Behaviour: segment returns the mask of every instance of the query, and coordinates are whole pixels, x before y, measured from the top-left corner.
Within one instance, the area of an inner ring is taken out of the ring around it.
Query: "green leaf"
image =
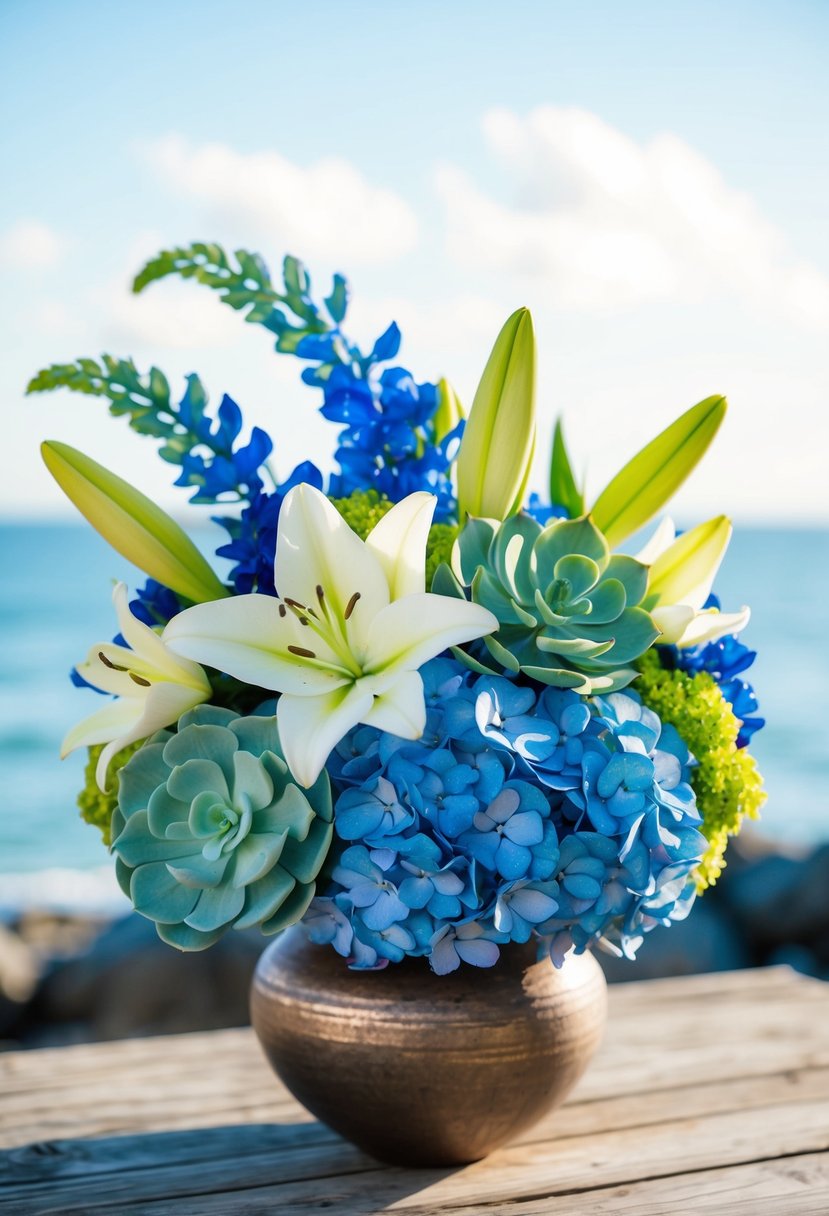
[[[131,485],[76,449],[56,441],[45,441],[40,448],[47,467],[68,498],[114,549],[148,575],[193,602],[211,601],[226,596],[228,592],[206,560],[186,534],[163,510]]]
[[[724,396],[712,396],[692,407],[633,457],[611,481],[596,501],[590,513],[597,526],[603,531],[611,546],[615,546],[650,520],[675,493],[705,453],[720,426],[727,408]]]
[[[510,316],[498,335],[478,386],[462,440],[458,460],[459,516],[482,516],[501,521],[520,509],[522,493],[529,476],[535,440],[535,341],[530,313],[523,307]]]
[[[265,261],[259,254],[240,249],[231,256],[217,243],[195,242],[190,245],[163,250],[146,264],[133,280],[133,292],[139,293],[150,284],[171,275],[192,279],[218,292],[221,301],[237,311],[246,312],[245,321],[260,324],[277,335],[277,349],[291,352],[305,335],[326,333],[331,327],[309,298],[310,280],[303,263],[298,258],[286,257],[283,264],[284,291],[275,287]],[[335,311],[344,313],[347,302],[347,286],[340,276],[335,276],[331,299]],[[282,308],[283,304],[302,322],[298,327],[290,325]]]
[[[556,421],[552,450],[550,472],[550,500],[552,504],[562,506],[572,519],[585,513],[584,495],[578,489],[565,443],[561,418]]]
[[[160,369],[152,366],[147,374],[141,374],[131,359],[121,359],[105,353],[99,361],[89,358],[79,358],[73,363],[51,365],[37,373],[27,385],[27,394],[53,391],[62,387],[87,395],[108,398],[110,413],[116,417],[126,417],[131,427],[138,433],[169,440],[181,429],[175,409],[171,402],[169,383]]]

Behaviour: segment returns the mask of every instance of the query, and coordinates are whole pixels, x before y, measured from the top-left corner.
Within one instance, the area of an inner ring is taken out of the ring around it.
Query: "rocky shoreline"
[[[63,916],[30,911],[0,926],[0,1050],[209,1029],[248,1023],[247,988],[264,940],[258,932],[232,933],[205,953],[182,955],[160,942],[151,923],[133,913],[110,920],[97,916]],[[829,843],[808,852],[786,854],[756,832],[745,832],[729,849],[729,864],[718,884],[698,902],[687,920],[649,935],[634,964],[596,952],[611,982],[786,963],[808,974],[829,980]]]

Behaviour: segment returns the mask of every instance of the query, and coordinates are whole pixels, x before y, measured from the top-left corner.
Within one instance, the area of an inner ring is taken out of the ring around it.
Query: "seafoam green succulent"
[[[638,674],[631,664],[653,644],[659,632],[649,614],[639,606],[647,590],[648,567],[628,556],[610,553],[607,541],[588,516],[572,520],[554,520],[544,527],[523,512],[500,524],[493,519],[468,519],[453,552],[454,573],[471,589],[473,600],[495,613],[502,627],[483,641],[490,655],[509,671],[523,673],[546,684],[572,688],[583,694],[616,690],[628,684]]]
[[[325,772],[309,789],[300,789],[293,781],[280,749],[275,716],[240,716],[215,706],[201,706],[181,717],[176,734],[160,731],[137,752],[120,773],[119,808],[113,813],[112,836],[118,880],[139,913],[154,921],[161,939],[182,950],[199,950],[211,945],[229,928],[241,929],[259,925],[264,933],[274,933],[300,920],[314,894],[315,882],[332,840],[332,808],[328,778]]]

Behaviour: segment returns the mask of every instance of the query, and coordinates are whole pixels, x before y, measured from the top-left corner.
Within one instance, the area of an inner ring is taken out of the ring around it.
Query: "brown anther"
[[[322,586],[318,584],[315,589],[318,600],[322,604],[324,597],[324,590]]]
[[[357,603],[361,597],[361,592],[355,592],[349,600],[344,613],[344,619],[348,620],[351,616]]]
[[[142,687],[151,687],[151,682],[131,671],[128,673],[130,679],[136,684]]]
[[[298,610],[305,611],[305,606],[292,598],[285,596],[285,603],[289,605],[293,608]]]
[[[296,645],[290,645],[286,648],[289,652],[300,657],[314,659],[317,657],[313,651]]]
[[[281,618],[285,618],[287,614],[287,609],[284,603],[279,603],[278,608],[279,614]]]
[[[309,626],[310,622],[308,617],[304,616],[299,616],[299,623],[304,626]]]
[[[103,662],[105,666],[112,670],[123,672],[128,670],[127,668],[114,663],[100,650],[98,654],[99,659]]]

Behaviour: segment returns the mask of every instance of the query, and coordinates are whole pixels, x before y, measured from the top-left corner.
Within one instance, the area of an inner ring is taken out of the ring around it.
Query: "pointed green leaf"
[[[572,519],[585,513],[584,495],[578,489],[565,443],[561,418],[556,421],[551,459],[550,474],[550,500],[552,504],[563,507]]]
[[[520,508],[521,496],[529,475],[535,439],[535,340],[529,310],[521,308],[511,315],[499,333],[477,389],[458,456],[458,490],[460,519],[467,515],[488,517],[500,521]]]
[[[611,546],[615,546],[650,520],[675,493],[702,457],[713,439],[725,415],[727,405],[724,396],[712,396],[692,407],[633,457],[611,481],[596,501],[590,513],[597,526],[604,532]]]
[[[215,600],[229,594],[218,577],[187,535],[163,510],[131,485],[76,449],[55,440],[42,443],[41,451],[45,464],[68,498],[114,549],[147,574],[189,600],[196,602]]]
[[[647,597],[644,606],[649,609],[662,605],[686,605],[700,610],[709,594],[713,581],[729,543],[732,531],[731,521],[726,516],[718,516],[681,535],[659,556],[650,568]]]

